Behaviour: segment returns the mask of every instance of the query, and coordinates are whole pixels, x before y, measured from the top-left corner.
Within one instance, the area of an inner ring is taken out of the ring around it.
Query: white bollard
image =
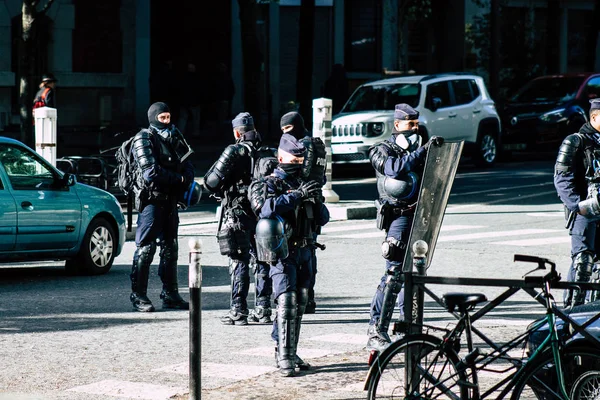
[[[332,100],[325,98],[320,98],[316,99],[313,99],[313,137],[318,137],[324,142],[326,149],[326,160],[327,164],[326,169],[326,183],[323,188],[323,195],[327,203],[334,203],[339,202],[340,198],[339,197],[332,188],[332,173],[331,150],[331,145],[332,131],[331,127],[332,115]]]
[[[41,107],[34,110],[35,132],[35,151],[39,154],[53,165],[56,166],[57,142],[57,111],[55,108],[47,107]]]

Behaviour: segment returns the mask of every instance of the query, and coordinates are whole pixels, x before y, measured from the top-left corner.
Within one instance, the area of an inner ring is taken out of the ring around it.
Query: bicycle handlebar
[[[552,270],[556,269],[556,264],[548,259],[535,256],[525,255],[519,254],[515,254],[514,257],[514,262],[520,261],[525,262],[537,263],[539,269],[546,269],[546,264],[550,265]]]

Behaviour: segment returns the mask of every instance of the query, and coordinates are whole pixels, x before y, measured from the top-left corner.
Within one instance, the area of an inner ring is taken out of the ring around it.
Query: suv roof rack
[[[448,72],[444,73],[439,73],[427,75],[423,77],[420,81],[421,82],[433,79],[450,76],[453,75],[473,75],[472,73],[468,72]]]

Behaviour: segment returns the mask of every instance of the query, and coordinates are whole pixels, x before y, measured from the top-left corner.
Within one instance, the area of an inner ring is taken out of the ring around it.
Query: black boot
[[[277,317],[278,331],[278,344],[276,352],[278,369],[283,377],[295,376],[296,358],[296,325],[297,309],[296,292],[285,292],[278,297]]]
[[[177,275],[177,271],[178,245],[176,240],[164,240],[160,242],[160,260],[158,273],[163,283],[163,289],[160,296],[162,300],[162,309],[168,309],[189,310],[189,303],[183,300],[178,292]]]
[[[149,274],[149,270],[156,248],[156,244],[151,244],[149,245],[140,247],[136,249],[133,259],[132,271],[130,277],[132,284],[132,291],[130,298],[134,310],[144,312],[151,312],[156,310],[147,296],[147,290]]]
[[[231,308],[228,313],[220,318],[221,323],[224,325],[232,325],[243,326],[248,325],[248,317],[249,313],[248,310],[242,310],[234,308]]]
[[[151,312],[155,311],[155,309],[148,297],[144,294],[142,295],[135,293],[131,293],[130,297],[134,310],[142,312]]]
[[[271,314],[272,316],[272,309],[267,306],[256,306],[252,311],[251,309],[249,313],[248,320],[251,322],[259,323],[263,323],[267,324],[272,323]]]
[[[166,290],[164,288],[159,297],[162,299],[162,309],[168,309],[189,310],[189,302],[185,301],[180,295],[177,290],[178,289],[172,290]]]

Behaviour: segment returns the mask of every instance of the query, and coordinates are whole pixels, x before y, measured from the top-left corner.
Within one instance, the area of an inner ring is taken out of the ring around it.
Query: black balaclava
[[[301,139],[307,135],[307,131],[305,127],[303,117],[297,112],[288,112],[281,117],[280,123],[280,127],[283,128],[284,126],[291,125],[294,127],[289,131],[285,133],[287,133],[293,136],[297,139]]]
[[[147,113],[148,117],[149,124],[157,130],[164,130],[169,128],[171,124],[166,124],[161,122],[157,120],[157,116],[162,113],[167,112],[171,113],[167,104],[163,102],[156,102],[150,106]]]

